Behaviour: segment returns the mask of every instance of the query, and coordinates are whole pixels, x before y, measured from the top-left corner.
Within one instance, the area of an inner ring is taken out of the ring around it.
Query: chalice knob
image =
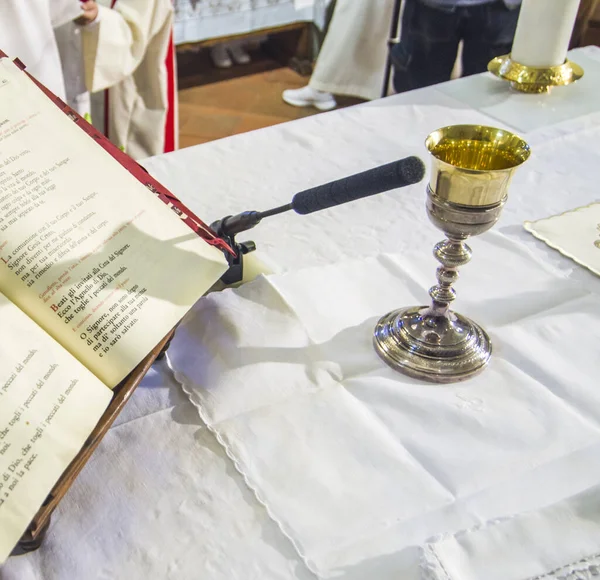
[[[447,238],[434,246],[434,256],[440,264],[436,273],[438,283],[429,290],[431,301],[430,306],[417,306],[393,311],[382,317],[376,325],[374,336],[374,346],[380,357],[394,369],[413,377],[436,383],[450,383],[467,379],[481,372],[489,362],[492,350],[491,341],[482,327],[468,318],[453,311],[450,306],[457,296],[453,286],[459,276],[458,269],[471,259],[472,251],[465,242],[468,237],[482,233],[491,228],[499,218],[507,198],[510,181],[517,167],[527,160],[530,154],[529,145],[519,137],[505,130],[477,125],[456,125],[440,129],[427,136],[426,145],[432,157],[431,175],[427,188],[427,214],[433,224],[445,233]]]

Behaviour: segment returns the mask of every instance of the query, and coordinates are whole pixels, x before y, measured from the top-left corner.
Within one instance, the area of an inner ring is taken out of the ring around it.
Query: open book
[[[77,454],[111,401],[112,391],[161,340],[227,268],[225,257],[204,225],[203,240],[185,222],[190,218],[164,204],[164,191],[148,176],[148,188],[125,167],[98,137],[81,130],[81,119],[70,118],[22,69],[6,57],[0,59],[0,563],[9,555],[54,484]]]

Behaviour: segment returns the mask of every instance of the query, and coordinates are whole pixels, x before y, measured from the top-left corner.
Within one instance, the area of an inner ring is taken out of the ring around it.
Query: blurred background
[[[325,35],[336,1],[320,0],[175,0],[175,23],[174,32],[178,63],[180,148],[319,113],[315,107],[291,107],[282,100],[283,90],[304,87],[307,83],[316,57]],[[580,21],[576,24],[577,38],[573,37],[572,46],[600,45],[600,3],[583,0],[580,9]],[[215,46],[232,42],[242,42],[251,59],[249,63],[235,64],[219,69],[210,55]],[[338,108],[362,102],[359,98],[336,96]]]
[[[287,89],[296,89],[306,85],[313,70],[313,64],[323,40],[336,1],[304,0],[300,2],[291,0],[175,0],[175,21],[174,30],[178,67],[180,148],[316,114],[320,111],[311,107],[291,107],[282,100],[282,92]],[[235,62],[230,56],[230,62],[220,68],[218,58],[221,46],[239,43],[250,58],[249,62]],[[338,106],[346,106],[362,102],[359,98],[341,97],[337,99]]]

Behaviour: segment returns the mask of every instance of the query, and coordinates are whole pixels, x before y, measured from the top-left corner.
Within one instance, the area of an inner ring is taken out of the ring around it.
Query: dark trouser
[[[502,0],[497,0],[490,3],[467,7],[441,8],[430,6],[426,0],[405,0],[400,43],[392,48],[391,57],[394,68],[394,88],[398,93],[442,82],[449,80],[456,58],[459,42],[463,40],[462,68],[464,76],[486,71],[488,62],[496,57],[510,52],[518,18],[519,9],[508,9]]]

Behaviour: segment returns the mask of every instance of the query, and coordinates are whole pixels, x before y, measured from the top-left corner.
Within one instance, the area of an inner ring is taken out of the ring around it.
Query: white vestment
[[[54,29],[59,51],[62,67],[66,91],[66,103],[82,116],[89,119],[91,112],[90,94],[85,85],[85,79],[81,26],[75,23],[72,19]],[[92,23],[87,26],[95,26],[97,23]]]
[[[387,52],[387,45],[393,9],[393,0],[337,0],[330,25],[309,83],[312,88],[330,93],[355,96],[370,100],[379,97],[382,89]]]
[[[65,87],[58,49],[53,29],[74,18],[82,12],[79,3],[75,0],[0,0],[0,47],[10,58],[18,58],[26,65],[26,70],[58,96],[65,100]]]
[[[169,79],[173,83],[174,61],[172,67],[167,67],[167,55],[174,59],[174,51],[168,53],[171,47],[173,15],[172,0],[100,0],[99,23],[95,26],[82,27],[82,33],[86,86],[93,93],[92,108],[92,119],[95,126],[107,134],[111,141],[124,149],[132,158],[139,159],[159,154],[168,150],[166,135],[168,131],[167,112],[173,113],[177,101],[169,91]],[[175,134],[176,124],[171,129]]]

